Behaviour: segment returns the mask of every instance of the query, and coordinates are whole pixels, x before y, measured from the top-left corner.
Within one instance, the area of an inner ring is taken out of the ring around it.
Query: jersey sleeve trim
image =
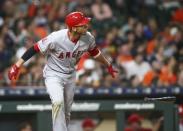
[[[95,57],[99,56],[101,52],[100,51],[96,46],[94,49],[88,51],[91,56]]]
[[[40,48],[37,42],[35,45],[34,43],[34,49],[36,52],[40,52]]]
[[[37,44],[36,42],[35,46],[38,46],[35,48],[39,49],[39,50],[43,55],[44,53],[44,52],[41,48],[38,42]]]
[[[99,50],[98,54],[92,57],[97,58],[101,53],[101,51]]]

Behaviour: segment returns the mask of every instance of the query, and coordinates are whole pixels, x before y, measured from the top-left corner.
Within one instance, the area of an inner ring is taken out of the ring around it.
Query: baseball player
[[[43,70],[43,75],[45,82],[46,88],[51,100],[52,104],[52,113],[53,131],[68,131],[67,126],[69,122],[70,118],[71,106],[73,101],[75,86],[74,82],[75,78],[75,66],[83,53],[88,52],[97,60],[102,63],[106,65],[109,73],[114,77],[116,72],[118,71],[114,70],[111,64],[102,54],[100,50],[96,46],[94,37],[91,33],[87,31],[89,22],[90,22],[91,18],[85,17],[83,13],[79,12],[72,12],[66,16],[65,22],[68,28],[57,31],[52,33],[46,37],[42,39],[36,43],[24,53],[22,57],[10,68],[8,75],[10,80],[16,79],[19,73],[19,70],[23,63],[29,59],[35,54],[40,52],[44,54],[47,58],[47,62]]]

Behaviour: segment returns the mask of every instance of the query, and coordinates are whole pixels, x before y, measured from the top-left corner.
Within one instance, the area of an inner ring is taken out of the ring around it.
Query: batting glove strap
[[[17,79],[17,77],[19,73],[20,68],[15,65],[13,65],[10,69],[8,73],[8,76],[10,80]]]

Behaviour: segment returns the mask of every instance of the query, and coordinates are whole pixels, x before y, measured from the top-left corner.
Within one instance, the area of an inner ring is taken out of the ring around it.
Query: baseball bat
[[[171,102],[175,102],[176,98],[175,96],[168,96],[166,97],[146,97],[145,96],[144,101],[158,101]]]

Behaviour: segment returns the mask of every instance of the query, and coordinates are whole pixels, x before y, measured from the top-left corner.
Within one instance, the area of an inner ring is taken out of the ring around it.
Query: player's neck
[[[74,32],[72,32],[68,31],[68,35],[69,39],[74,43],[77,43],[78,39],[79,41],[80,35]]]

